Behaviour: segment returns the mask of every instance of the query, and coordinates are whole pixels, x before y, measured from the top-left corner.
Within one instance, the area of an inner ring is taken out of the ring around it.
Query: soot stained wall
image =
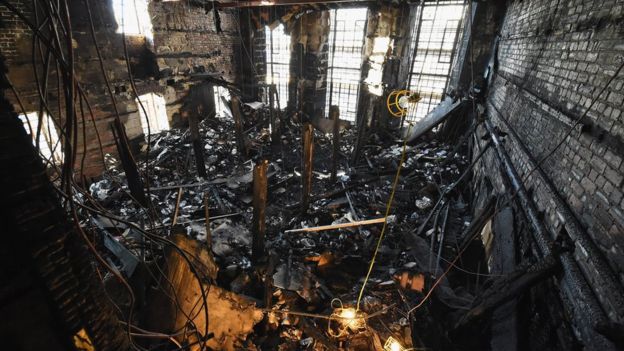
[[[149,43],[141,36],[126,36],[130,63],[139,95],[151,92],[165,97],[169,119],[175,121],[192,85],[201,84],[202,78],[195,75],[208,73],[235,82],[237,75],[237,62],[235,53],[239,46],[236,17],[232,12],[220,11],[222,33],[217,34],[212,13],[184,2],[172,2],[150,1],[148,10],[153,24],[154,44]],[[116,151],[110,125],[115,115],[111,99],[107,92],[91,33],[86,8],[83,1],[76,1],[70,9],[76,59],[76,74],[88,97],[93,113],[93,122],[88,114],[86,122],[86,137],[79,136],[78,159],[82,158],[84,138],[87,142],[85,163],[81,170],[86,177],[98,176],[104,169],[98,137],[101,141],[103,152],[115,155]],[[123,48],[122,36],[116,32],[118,26],[113,13],[111,0],[101,1],[89,0],[97,42],[101,52],[106,72],[112,87],[120,116],[130,139],[141,140],[143,133],[134,94],[130,86]],[[7,58],[10,78],[19,94],[27,112],[38,111],[39,103],[33,67],[37,66],[40,79],[43,75],[42,60],[36,58],[33,65],[31,31],[17,16],[4,6],[0,5],[0,52]],[[34,19],[30,0],[10,0],[27,18]],[[52,105],[56,105],[56,74],[52,68],[50,72],[49,99]],[[21,112],[16,99],[12,97],[16,110]],[[77,127],[82,130],[82,120]],[[59,116],[52,114],[57,121]]]
[[[623,102],[624,72],[616,73],[624,62],[624,2],[620,0],[588,1],[529,0],[509,2],[500,33],[497,55],[497,65],[486,99],[487,118],[502,130],[508,132],[505,147],[535,201],[553,238],[560,236],[573,242],[577,240],[568,235],[577,223],[590,241],[589,245],[573,245],[574,256],[608,316],[615,321],[621,320],[623,306],[618,304],[621,289],[608,289],[601,281],[596,262],[600,260],[607,263],[606,271],[612,273],[621,285],[624,281],[624,125]],[[490,170],[497,168],[496,158],[489,154],[476,172],[478,178],[500,178]],[[541,165],[545,178],[535,171],[527,177],[535,162],[549,156]],[[499,189],[503,186],[500,179],[490,179]],[[555,193],[550,192],[548,183],[552,184]],[[573,217],[565,214],[568,208]]]

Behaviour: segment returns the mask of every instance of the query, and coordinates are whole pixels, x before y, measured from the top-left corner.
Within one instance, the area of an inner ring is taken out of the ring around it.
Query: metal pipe
[[[564,252],[558,255],[561,262],[563,274],[561,279],[560,292],[562,300],[572,311],[572,318],[585,346],[590,350],[616,350],[615,346],[603,336],[593,329],[597,324],[606,322],[607,318],[605,314],[580,270],[577,263],[569,252]],[[531,227],[533,236],[539,249],[540,259],[552,253],[552,240],[548,231],[539,218],[535,205],[528,195],[518,175],[508,154],[502,146],[501,142],[490,121],[485,119],[485,125],[496,151],[496,156],[515,193],[522,209]]]

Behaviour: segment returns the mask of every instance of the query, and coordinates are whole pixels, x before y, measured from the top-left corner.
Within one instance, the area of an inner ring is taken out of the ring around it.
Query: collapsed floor
[[[282,129],[279,143],[272,142],[268,123],[262,123],[262,111],[249,110],[244,128],[249,132],[246,156],[234,143],[235,127],[231,118],[207,118],[199,124],[208,178],[197,176],[190,132],[176,129],[151,137],[150,144],[142,147],[150,156],[137,162],[149,176],[148,192],[151,206],[143,207],[130,194],[123,169],[113,159],[102,180],[91,185],[89,196],[102,207],[99,214],[84,212],[99,239],[108,261],[129,278],[135,296],[132,302],[120,282],[102,271],[109,291],[133,323],[164,337],[137,340],[154,349],[189,347],[197,350],[203,342],[212,349],[400,350],[399,345],[405,349],[487,347],[481,339],[467,333],[462,322],[488,276],[481,241],[475,239],[485,224],[481,215],[473,220],[466,178],[470,173],[469,157],[457,150],[469,150],[463,137],[457,146],[432,139],[404,149],[400,136],[372,134],[357,166],[347,167],[356,137],[351,127],[341,131],[337,178],[332,182],[332,136],[314,131],[312,190],[307,211],[302,204],[303,159],[301,123],[289,122]],[[270,159],[267,173],[266,238],[260,237],[254,219],[254,165]],[[375,224],[357,226],[354,222],[377,219]],[[477,332],[488,334],[487,327]],[[387,213],[387,226],[382,223]]]

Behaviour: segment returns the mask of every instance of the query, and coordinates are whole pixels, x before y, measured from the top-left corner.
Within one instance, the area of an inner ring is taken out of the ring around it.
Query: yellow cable
[[[359,311],[360,304],[366,285],[371,273],[374,266],[379,249],[384,236],[387,225],[387,219],[390,213],[391,208],[399,178],[402,167],[405,160],[407,143],[410,132],[412,127],[412,123],[408,122],[409,126],[405,137],[403,143],[401,158],[399,163],[398,168],[393,184],[391,193],[386,208],[383,225],[378,241],[365,278],[358,296],[356,307],[356,311]]]

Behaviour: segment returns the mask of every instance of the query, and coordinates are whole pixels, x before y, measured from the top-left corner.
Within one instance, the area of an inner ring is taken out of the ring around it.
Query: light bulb
[[[387,351],[404,351],[403,347],[397,340],[390,336],[387,340],[384,345],[384,350]]]
[[[356,313],[354,309],[350,308],[346,308],[348,309],[343,309],[341,312],[341,317],[345,318],[346,319],[353,319],[356,317]]]

